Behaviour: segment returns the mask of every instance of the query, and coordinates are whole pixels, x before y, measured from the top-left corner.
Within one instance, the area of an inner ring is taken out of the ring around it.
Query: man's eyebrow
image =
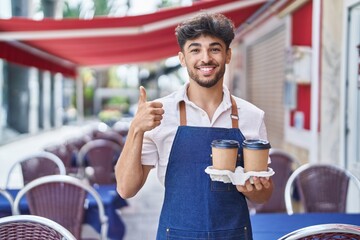
[[[201,44],[196,42],[191,43],[188,47],[189,48],[193,47],[197,47],[201,46]],[[210,43],[210,45],[211,47],[216,46],[218,46],[223,47],[221,43],[217,42],[212,42],[214,43]]]
[[[198,47],[202,45],[199,43],[194,42],[192,43],[187,47],[189,48],[194,47]]]
[[[213,47],[214,46],[218,46],[222,47],[224,46],[220,43],[218,42],[214,42],[209,45]]]

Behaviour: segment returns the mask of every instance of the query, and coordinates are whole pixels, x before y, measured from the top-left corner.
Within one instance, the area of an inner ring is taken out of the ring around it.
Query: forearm
[[[124,198],[128,198],[133,196],[140,190],[144,183],[146,179],[141,162],[141,156],[143,137],[144,133],[135,127],[131,126],[128,133],[126,141],[124,147],[115,167],[115,173],[117,185],[117,190],[120,195]]]
[[[152,166],[143,166],[141,162],[141,158],[144,134],[145,132],[153,129],[160,125],[164,113],[162,102],[146,102],[146,92],[144,87],[140,86],[140,93],[137,111],[131,123],[125,144],[121,154],[115,167],[115,172],[117,184],[117,192],[124,198],[129,198],[135,195],[145,183],[147,176]]]

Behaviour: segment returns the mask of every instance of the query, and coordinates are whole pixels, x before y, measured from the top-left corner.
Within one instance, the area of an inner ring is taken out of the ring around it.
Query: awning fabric
[[[161,10],[151,14],[121,17],[102,17],[89,20],[79,19],[63,19],[59,20],[47,19],[39,21],[20,18],[0,19],[0,57],[8,61],[53,72],[59,72],[69,76],[76,76],[76,67],[87,66],[106,66],[118,64],[138,63],[155,61],[176,55],[179,50],[174,33],[174,29],[179,23],[202,10],[210,12],[219,12],[224,14],[234,21],[236,27],[243,23],[264,4],[266,0],[214,0],[198,2],[190,6]]]

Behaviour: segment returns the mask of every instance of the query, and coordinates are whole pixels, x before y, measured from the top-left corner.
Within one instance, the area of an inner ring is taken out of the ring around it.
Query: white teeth
[[[212,68],[200,68],[202,72],[203,71],[208,72],[212,70]]]

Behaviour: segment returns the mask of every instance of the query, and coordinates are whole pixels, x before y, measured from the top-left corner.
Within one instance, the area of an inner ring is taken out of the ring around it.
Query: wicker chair
[[[259,204],[249,203],[249,206],[252,212],[261,213],[282,212],[286,212],[286,208],[285,204],[284,197],[285,186],[288,179],[293,171],[300,166],[300,163],[295,157],[280,149],[271,148],[269,153],[271,160],[270,167],[275,171],[275,175],[272,177],[275,187],[271,197],[267,202],[263,204]]]
[[[34,240],[76,240],[76,238],[65,228],[59,224],[49,219],[42,217],[30,215],[18,215],[16,216],[11,216],[0,218],[0,239],[5,239]]]
[[[10,209],[8,209],[8,211],[1,212],[0,210],[0,218],[3,217],[12,215],[12,209],[14,204],[14,200],[12,196],[7,190],[3,189],[0,188],[0,193],[1,197],[5,198],[10,204]]]
[[[346,212],[347,195],[350,181],[351,180],[360,192],[360,181],[352,174],[347,170],[341,168],[334,165],[326,164],[304,164],[293,172],[286,184],[284,196],[287,212],[289,214],[293,214],[293,209],[291,197],[291,193],[294,186],[296,184],[299,193],[300,201],[304,212]]]
[[[117,121],[112,127],[112,129],[125,138],[128,134],[129,129],[130,125],[130,122],[121,121]]]
[[[65,145],[66,149],[68,154],[71,155],[71,161],[73,164],[74,162],[77,168],[77,157],[78,153],[82,146],[83,146],[92,139],[92,136],[89,134],[87,134],[81,137],[72,138],[67,140],[64,145]]]
[[[41,151],[25,157],[15,162],[11,167],[8,173],[6,183],[6,188],[9,188],[11,177],[14,170],[20,165],[23,178],[24,185],[37,178],[44,176],[57,174],[66,175],[66,169],[64,164],[61,159],[54,154],[49,152]]]
[[[101,225],[101,239],[106,239],[108,227],[108,223],[103,204],[99,195],[93,187],[74,177],[63,175],[52,175],[39,178],[29,183],[22,188],[17,195],[14,201],[14,214],[20,214],[19,205],[22,198],[25,194],[29,207],[30,213],[34,215],[43,216],[59,223],[68,229],[77,239],[81,239],[81,231],[84,218],[86,198],[87,194],[91,194],[93,196],[97,203],[99,211],[99,218]]]
[[[115,178],[114,167],[119,156],[122,150],[122,146],[111,141],[102,139],[96,139],[89,142],[82,147],[79,152],[77,160],[79,167],[84,169],[84,174],[89,180],[91,184],[113,184],[116,182]]]
[[[278,239],[279,240],[307,240],[334,239],[351,240],[360,239],[360,226],[353,225],[347,224],[321,224],[302,228],[292,232]]]
[[[74,158],[73,151],[68,148],[66,144],[57,144],[59,145],[54,145],[44,148],[44,151],[52,153],[59,157],[61,159],[65,166],[67,174],[71,174],[76,175],[78,171],[78,169],[75,163]]]
[[[93,135],[93,139],[92,140],[98,139],[102,139],[112,141],[117,144],[118,144],[123,147],[124,145],[124,141],[123,136],[116,132],[117,131],[112,130],[108,130],[106,131],[94,131]]]

